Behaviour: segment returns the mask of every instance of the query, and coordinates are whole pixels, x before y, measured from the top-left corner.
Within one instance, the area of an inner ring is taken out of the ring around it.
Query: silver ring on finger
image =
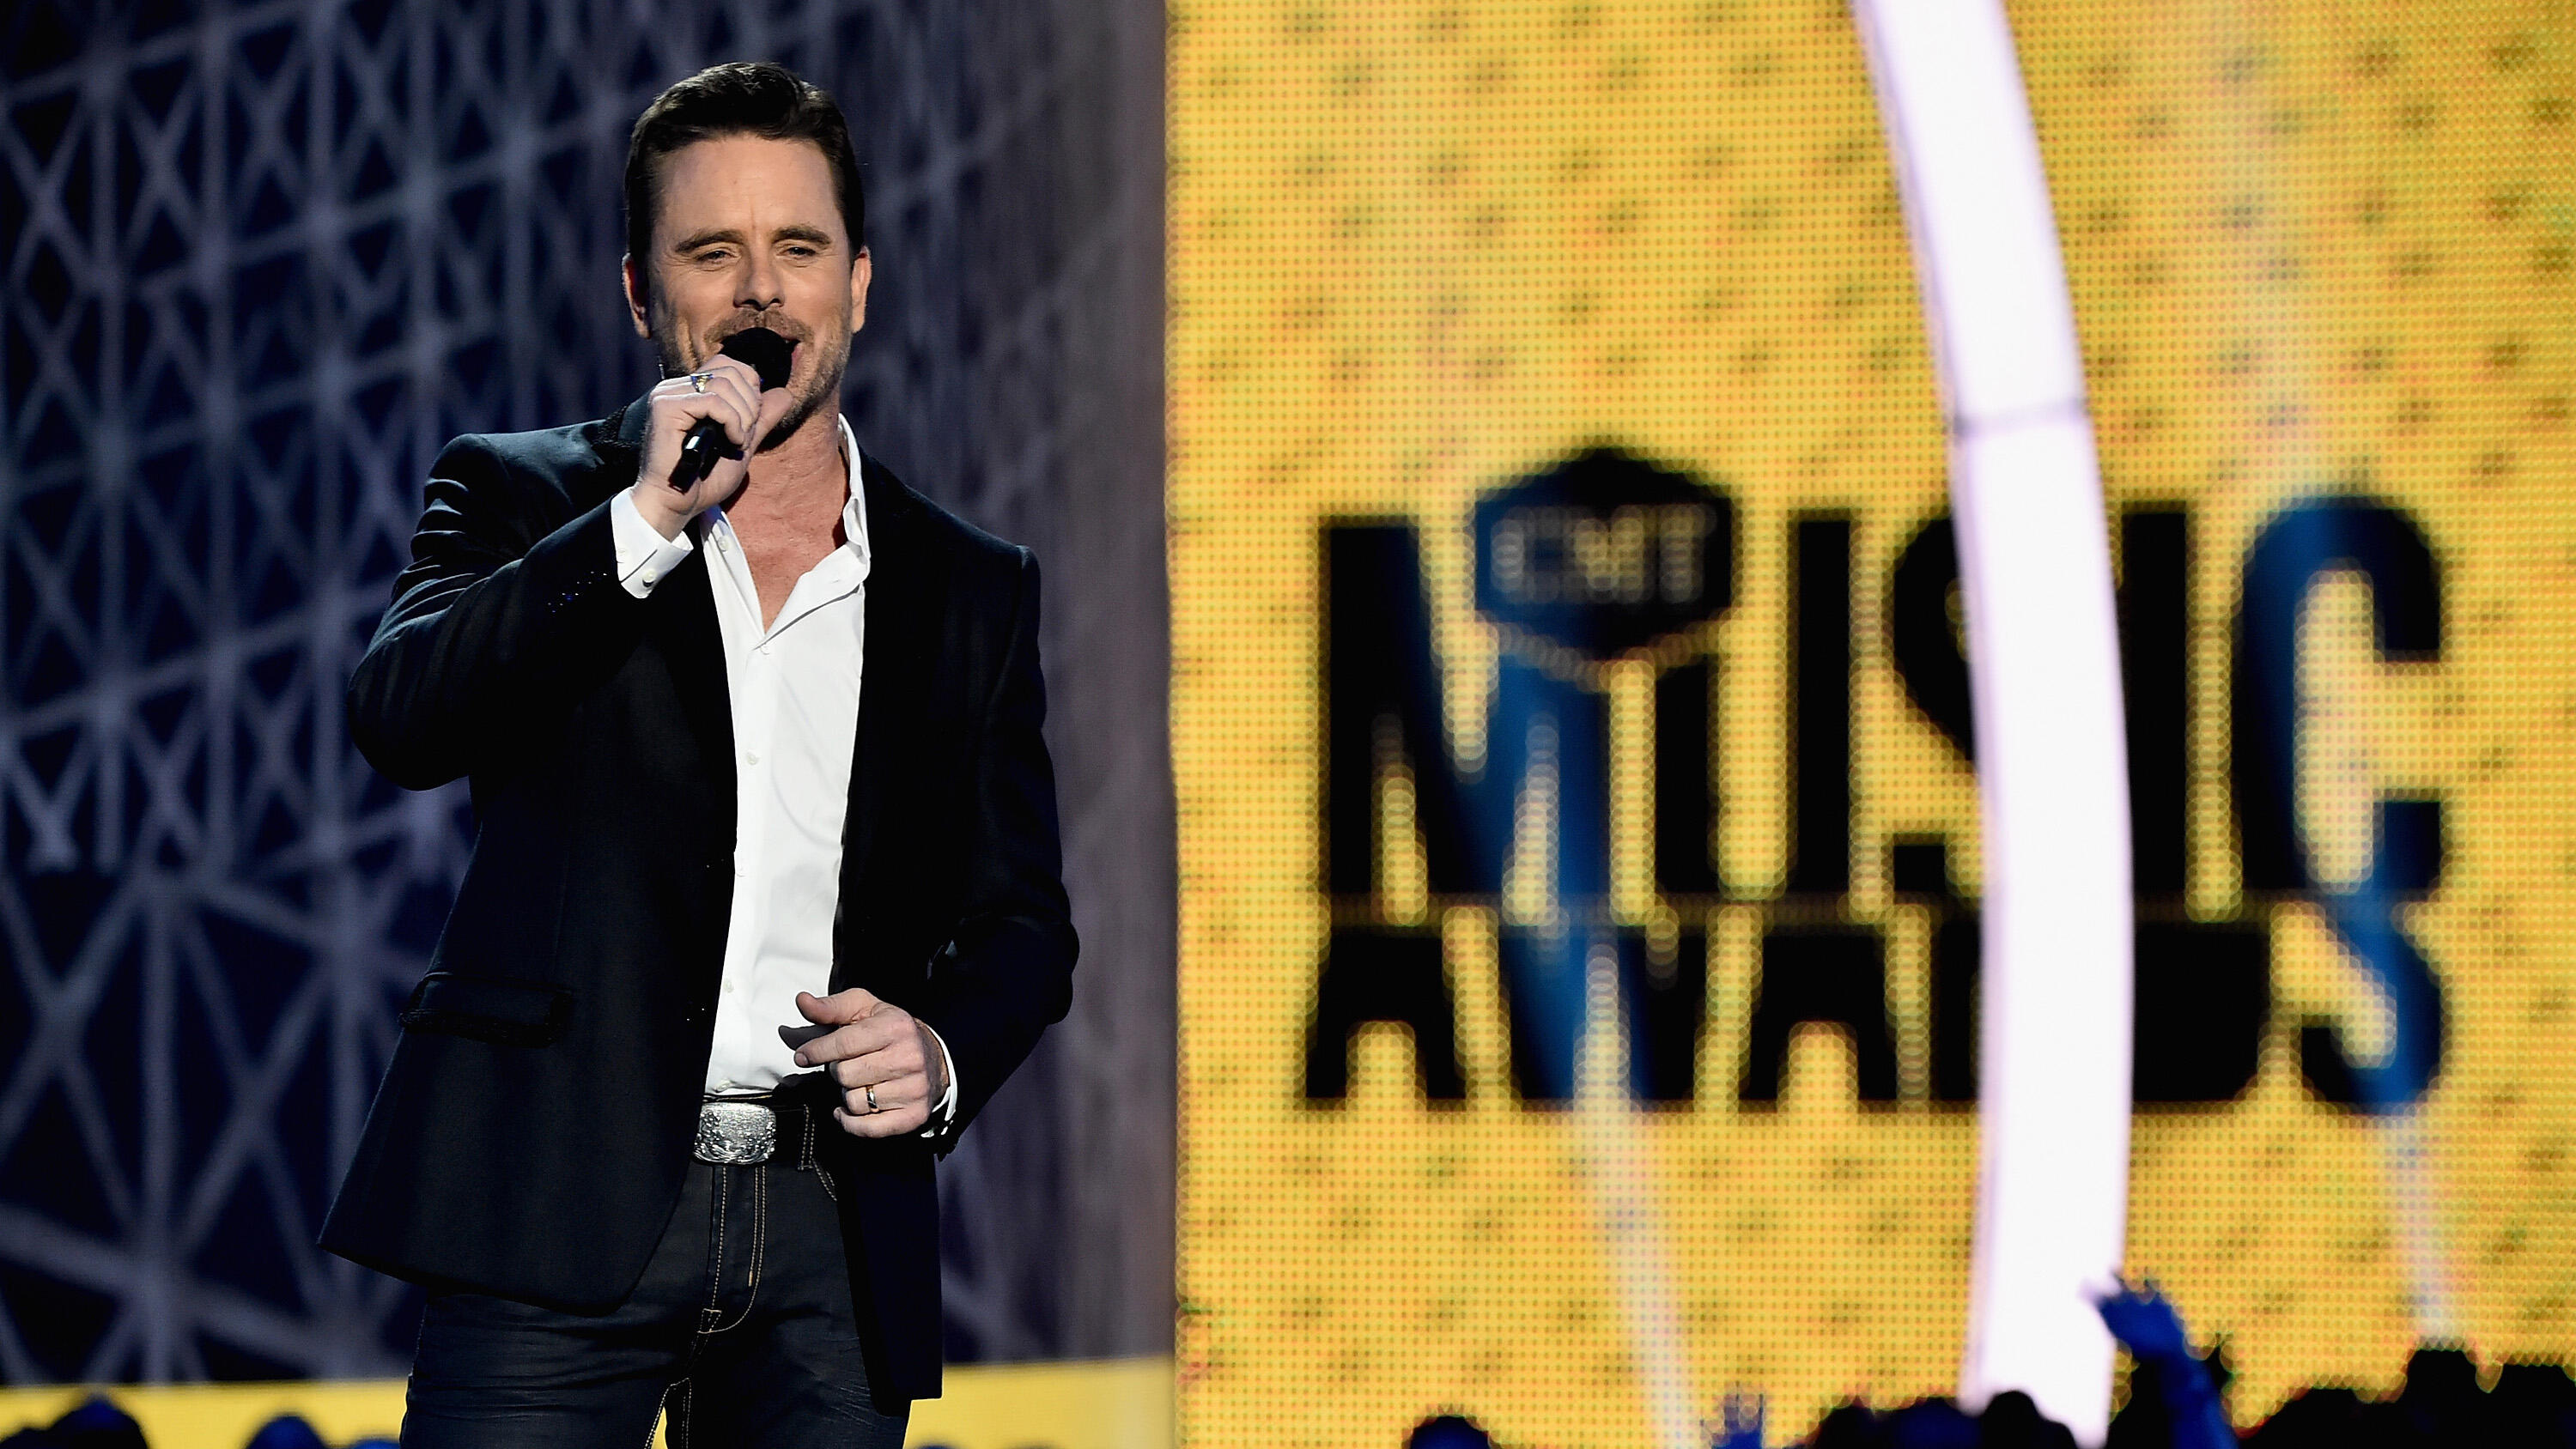
[[[868,1112],[873,1113],[880,1111],[881,1107],[878,1101],[874,1085],[872,1084],[865,1087],[863,1092]]]
[[[689,375],[693,393],[700,394],[706,393],[712,374],[708,372],[697,372]]]

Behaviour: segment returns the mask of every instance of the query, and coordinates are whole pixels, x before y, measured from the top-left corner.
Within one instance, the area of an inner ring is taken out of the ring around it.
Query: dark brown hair
[[[820,151],[828,167],[853,254],[864,245],[864,201],[858,168],[843,113],[828,94],[782,67],[770,62],[731,62],[710,67],[671,86],[646,108],[633,127],[624,177],[628,250],[649,279],[651,273],[650,244],[665,159],[698,141],[736,135],[809,142]]]

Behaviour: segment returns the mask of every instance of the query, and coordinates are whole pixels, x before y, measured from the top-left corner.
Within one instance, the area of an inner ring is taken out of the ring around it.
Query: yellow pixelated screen
[[[1850,14],[1834,4],[1184,0],[1169,38],[1172,699],[1182,898],[1182,1432],[1190,1444],[1392,1446],[1433,1413],[1468,1413],[1507,1444],[1646,1444],[1657,1393],[1706,1418],[1729,1389],[1767,1394],[1776,1437],[1803,1433],[1831,1403],[1949,1393],[1960,1359],[1976,1166],[1977,809],[1940,405],[1889,159]],[[2576,16],[2559,0],[2418,5],[2025,3],[2010,6],[2072,284],[2120,580],[2140,929],[2129,1260],[2228,1352],[2240,1424],[2311,1383],[2387,1388],[2424,1333],[2462,1336],[2488,1361],[2576,1352],[2575,1021],[2576,508],[2568,500]]]

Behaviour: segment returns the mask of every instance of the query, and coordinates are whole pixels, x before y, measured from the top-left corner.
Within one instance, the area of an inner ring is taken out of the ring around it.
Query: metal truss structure
[[[852,0],[539,0],[451,7],[376,0],[221,0],[197,7],[28,0],[0,19],[0,427],[0,1366],[6,1382],[384,1375],[407,1365],[417,1295],[311,1246],[471,841],[462,790],[407,795],[374,776],[346,742],[341,690],[405,555],[426,467],[447,437],[597,417],[649,382],[652,366],[618,299],[619,185],[627,127],[660,86],[716,58],[779,58],[842,97],[867,158],[878,299],[854,360],[847,409],[863,439],[911,480],[998,530],[1042,545],[1064,536],[1063,479],[1086,472],[1068,422],[1088,415],[1067,333],[1125,244],[1159,224],[1159,154],[1141,211],[1135,188],[1069,186],[1070,147],[1107,134],[1078,113],[1102,98],[1080,78],[1144,27],[1158,57],[1160,9]],[[1045,1104],[1085,1094],[1082,1032],[1040,1059],[950,1163],[951,1347],[963,1357],[1032,1357],[1124,1347],[1067,1327],[1068,1124]],[[1070,740],[1068,782],[1103,777]],[[1159,742],[1160,695],[1139,702]]]

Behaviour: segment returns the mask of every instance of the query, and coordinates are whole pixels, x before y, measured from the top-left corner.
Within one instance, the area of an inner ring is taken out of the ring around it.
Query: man
[[[939,1392],[941,1334],[934,1163],[1068,1004],[1073,954],[1042,719],[1034,561],[916,496],[854,445],[836,403],[870,278],[859,180],[842,116],[827,96],[774,65],[718,66],[671,87],[635,124],[628,161],[626,292],[637,329],[658,346],[665,380],[606,420],[539,433],[457,439],[433,469],[410,568],[348,691],[352,734],[372,764],[411,789],[469,777],[479,824],[473,858],[322,1238],[332,1251],[431,1287],[402,1437],[406,1446],[643,1445],[665,1400],[678,1443],[899,1446],[910,1400]],[[786,385],[770,391],[720,344],[758,326],[793,343]],[[741,451],[688,487],[673,486],[684,439],[704,419]]]

